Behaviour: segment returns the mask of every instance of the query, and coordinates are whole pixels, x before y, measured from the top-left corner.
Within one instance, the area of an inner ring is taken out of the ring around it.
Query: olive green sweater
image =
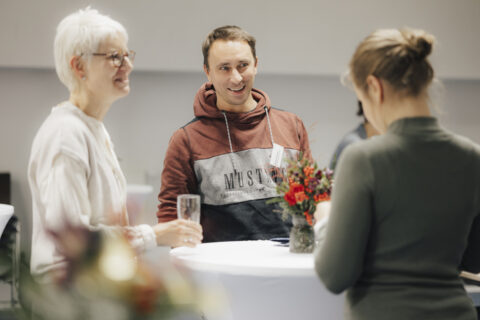
[[[384,135],[351,145],[345,150],[339,163],[332,198],[332,207],[324,244],[315,253],[315,267],[319,276],[328,289],[336,293],[346,290],[346,319],[406,319],[410,320],[443,319],[477,319],[474,307],[463,286],[459,276],[460,269],[478,273],[480,268],[480,147],[467,139],[451,133],[441,128],[434,117],[402,118],[391,124]]]

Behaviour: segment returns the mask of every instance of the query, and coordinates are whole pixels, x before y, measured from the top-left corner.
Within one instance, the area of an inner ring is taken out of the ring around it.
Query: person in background
[[[377,130],[371,125],[365,117],[363,111],[362,103],[358,100],[358,105],[357,116],[363,116],[363,123],[359,124],[357,128],[351,131],[344,136],[338,145],[332,157],[329,165],[330,169],[334,170],[342,152],[346,146],[357,141],[365,140],[366,139],[379,134]]]
[[[363,107],[361,101],[357,100],[358,105],[357,116],[363,116],[363,123],[359,124],[357,128],[351,131],[344,136],[338,145],[331,159],[329,168],[335,172],[336,166],[345,147],[355,142],[365,140],[380,133],[368,121],[363,112]],[[330,201],[326,201],[318,204],[315,216],[315,223],[314,227],[315,233],[315,238],[318,245],[324,240],[328,219],[328,214],[323,214],[328,211],[330,206]]]
[[[273,108],[266,92],[253,88],[258,62],[255,49],[255,38],[237,26],[223,26],[212,31],[203,43],[204,71],[208,80],[197,92],[193,105],[195,118],[172,135],[165,158],[157,216],[160,223],[176,219],[176,200],[178,195],[187,193],[200,194],[202,203],[201,221],[205,242],[264,239],[276,237],[288,237],[291,224],[282,220],[279,205],[266,202],[277,195],[274,174],[286,166],[285,158],[294,158],[300,151],[311,158],[307,133],[302,121],[292,113]]]
[[[381,29],[372,33],[359,44],[349,64],[350,75],[357,97],[362,103],[366,118],[382,134],[378,137],[353,144],[346,148],[338,164],[325,240],[315,253],[315,270],[329,291],[336,293],[346,290],[346,318],[350,319],[471,320],[477,319],[476,312],[459,276],[460,270],[480,273],[480,147],[468,139],[445,130],[432,115],[429,108],[428,88],[435,74],[427,57],[431,53],[434,37],[420,30],[404,29]]]
[[[175,246],[186,245],[193,246],[202,240],[202,226],[190,221],[178,220],[153,226],[145,225],[129,226],[126,208],[126,180],[120,167],[109,135],[103,124],[103,120],[114,101],[127,95],[130,91],[129,75],[132,70],[135,53],[127,48],[128,33],[121,24],[91,8],[75,12],[63,19],[58,26],[54,44],[55,66],[59,79],[70,91],[69,99],[55,106],[36,134],[32,147],[28,170],[28,178],[32,195],[33,221],[31,264],[32,273],[48,280],[51,275],[60,274],[65,270],[65,257],[60,254],[50,233],[68,226],[81,226],[93,230],[102,230],[106,232],[125,232],[136,249],[143,250],[159,245]]]

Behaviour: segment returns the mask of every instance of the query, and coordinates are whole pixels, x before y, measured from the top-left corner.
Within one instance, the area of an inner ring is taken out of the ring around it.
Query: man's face
[[[220,109],[230,111],[244,111],[245,107],[248,103],[253,102],[251,92],[257,70],[257,60],[253,55],[250,47],[246,41],[217,40],[210,46],[208,59],[209,65],[209,70],[204,65],[204,69],[209,81],[213,83],[217,96],[217,105]]]

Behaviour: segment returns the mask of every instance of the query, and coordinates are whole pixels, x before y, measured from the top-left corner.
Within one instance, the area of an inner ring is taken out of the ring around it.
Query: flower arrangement
[[[290,160],[286,172],[286,176],[281,183],[277,185],[277,192],[283,197],[275,199],[280,205],[284,209],[283,212],[297,217],[304,217],[309,225],[313,226],[313,215],[316,209],[316,205],[320,202],[330,200],[330,198],[333,182],[333,171],[328,168],[319,169],[317,163],[310,160],[300,153],[297,160]]]

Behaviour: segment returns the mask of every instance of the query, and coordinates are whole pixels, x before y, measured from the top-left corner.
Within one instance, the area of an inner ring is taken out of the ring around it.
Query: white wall
[[[476,0],[303,0],[290,1],[282,0],[138,0],[78,0],[74,1],[54,0],[0,0],[0,38],[2,45],[0,52],[0,66],[53,67],[52,46],[56,25],[66,15],[89,4],[123,23],[129,32],[131,48],[138,51],[137,69],[146,70],[175,71],[199,71],[202,60],[199,47],[206,34],[215,27],[227,24],[237,24],[254,34],[258,41],[258,55],[263,62],[260,70],[265,73],[294,74],[339,75],[343,69],[358,41],[377,28],[410,26],[427,30],[437,36],[439,49],[434,52],[433,59],[438,62],[437,73],[443,77],[466,79],[480,79],[480,64],[477,59],[480,48],[480,1]]]

